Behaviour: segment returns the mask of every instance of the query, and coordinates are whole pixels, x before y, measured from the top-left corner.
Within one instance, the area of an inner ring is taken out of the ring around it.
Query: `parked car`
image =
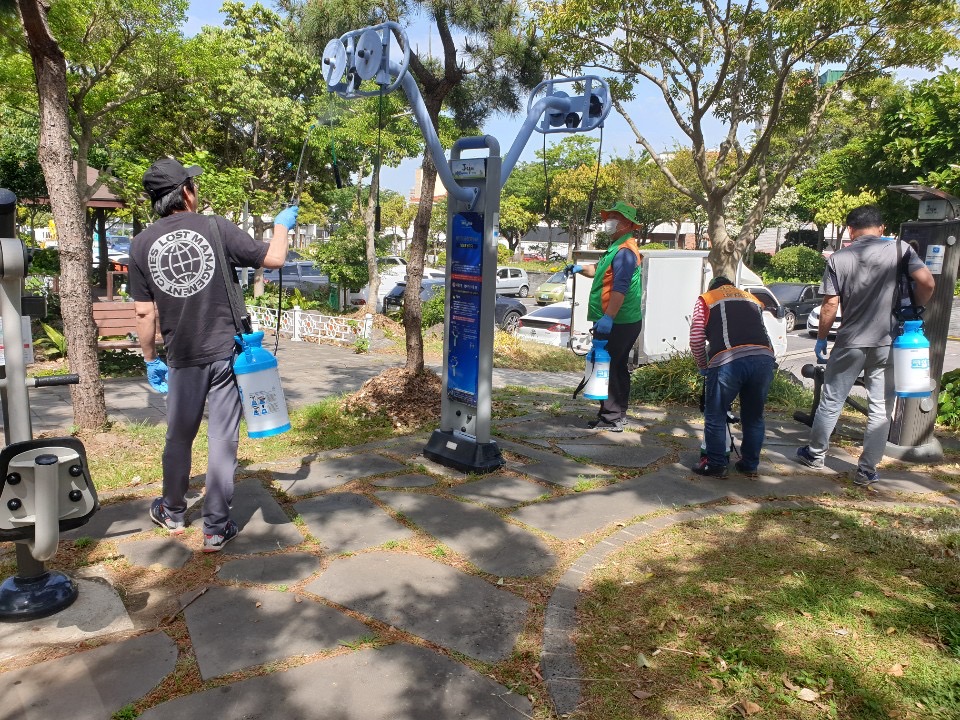
[[[287,260],[282,269],[282,286],[285,290],[295,288],[304,293],[310,293],[329,290],[329,278],[318,265],[308,260]],[[280,273],[281,269],[265,269],[263,274],[265,282],[277,283],[281,281]]]
[[[523,254],[523,261],[535,261],[542,262],[546,261],[546,257],[542,255],[538,254]]]
[[[568,277],[562,271],[558,271],[538,287],[535,294],[537,305],[545,305],[572,299],[573,280],[572,276]]]
[[[123,251],[114,248],[109,245],[107,246],[108,260],[108,270],[125,270],[129,262],[129,250]],[[99,248],[98,243],[92,243],[92,267],[95,269],[99,268]]]
[[[572,302],[564,301],[538,308],[520,318],[518,322],[516,334],[519,338],[545,344],[561,347],[567,347],[569,343],[572,314]]]
[[[792,332],[796,327],[805,325],[810,312],[822,304],[823,297],[819,292],[819,284],[775,282],[767,286],[785,309],[786,332]]]
[[[816,337],[819,331],[820,307],[818,306],[811,311],[807,320],[807,328],[808,334],[812,337]],[[828,337],[834,337],[839,328],[841,323],[841,309],[838,305],[837,313],[834,321],[828,334]]]
[[[515,331],[519,320],[526,311],[526,306],[521,302],[512,298],[497,295],[495,305],[495,320],[496,326],[505,331],[511,333]],[[384,300],[384,313],[402,310],[406,281],[401,281]],[[421,300],[426,301],[439,292],[444,292],[445,280],[424,278],[421,284]]]
[[[514,267],[498,267],[496,286],[498,294],[512,295],[516,295],[520,297],[528,297],[530,285],[526,271],[520,268]]]

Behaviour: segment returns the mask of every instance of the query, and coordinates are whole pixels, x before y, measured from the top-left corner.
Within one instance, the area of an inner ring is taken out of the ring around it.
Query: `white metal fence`
[[[318,312],[301,310],[298,305],[291,310],[282,311],[280,318],[280,334],[294,341],[317,340],[327,340],[347,344],[354,344],[358,338],[372,339],[373,317],[369,312],[363,319],[358,319],[324,315]],[[272,307],[247,306],[254,329],[275,330],[277,326],[277,309]]]

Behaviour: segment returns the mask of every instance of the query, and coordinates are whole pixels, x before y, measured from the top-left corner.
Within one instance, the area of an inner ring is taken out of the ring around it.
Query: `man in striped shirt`
[[[742,432],[742,457],[734,467],[747,477],[756,477],[765,430],[763,413],[767,395],[774,373],[774,352],[762,318],[763,304],[751,294],[736,288],[727,277],[719,276],[712,280],[706,293],[697,298],[693,314],[690,333],[690,348],[705,380],[705,434],[707,461],[691,468],[698,475],[727,478],[727,411],[739,395]]]

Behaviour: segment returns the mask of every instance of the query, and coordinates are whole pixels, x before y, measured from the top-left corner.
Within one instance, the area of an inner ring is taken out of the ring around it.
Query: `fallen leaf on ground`
[[[860,591],[856,591],[853,593],[853,597],[855,598],[859,598],[863,596],[863,593]]]
[[[641,700],[645,700],[650,698],[654,696],[654,693],[649,692],[640,690],[633,690],[632,694],[636,699]]]
[[[762,711],[761,706],[751,701],[747,700],[741,702],[741,706],[742,706],[747,716],[756,714]]]
[[[903,677],[904,673],[902,664],[897,663],[890,667],[886,674],[896,677]]]
[[[636,662],[638,667],[651,667],[651,665],[643,653],[638,653]]]
[[[721,690],[723,687],[723,683],[719,679],[710,677],[709,680],[710,684],[717,690]]]
[[[828,678],[828,680],[824,688],[821,693],[821,695],[827,694],[833,691],[834,686],[834,682],[832,678]]]
[[[835,540],[839,539],[841,537],[839,534],[835,533],[830,536],[830,539]]]
[[[255,605],[256,608],[260,608],[262,605],[262,603],[258,601]]]
[[[791,682],[790,679],[785,676],[782,677],[784,686],[788,689],[795,692],[801,689],[796,685]]]
[[[806,611],[801,611],[801,615],[806,618],[808,618],[808,619],[813,617],[812,614]]]
[[[845,629],[841,628],[834,630],[834,634],[844,636],[849,634],[849,631]]]
[[[808,688],[802,688],[797,694],[798,698],[807,702],[813,702],[819,698],[819,694],[812,690]]]
[[[886,631],[884,632],[888,635],[891,635],[897,632],[895,628],[893,627],[888,627]]]

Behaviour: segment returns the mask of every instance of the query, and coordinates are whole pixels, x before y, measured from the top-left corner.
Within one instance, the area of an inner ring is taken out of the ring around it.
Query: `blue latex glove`
[[[147,379],[151,387],[157,392],[163,394],[168,393],[168,386],[167,381],[168,367],[159,357],[151,361],[145,361]]]
[[[609,335],[612,330],[614,322],[613,318],[610,316],[605,314],[594,324],[594,335]]]
[[[579,264],[568,264],[564,269],[564,273],[565,277],[570,277],[572,274],[576,274],[583,271],[583,266]]]
[[[278,213],[274,220],[274,225],[283,225],[289,232],[296,224],[299,211],[299,207],[295,205],[291,205]]]
[[[827,339],[818,339],[815,344],[814,351],[818,361],[826,362],[827,358]]]

